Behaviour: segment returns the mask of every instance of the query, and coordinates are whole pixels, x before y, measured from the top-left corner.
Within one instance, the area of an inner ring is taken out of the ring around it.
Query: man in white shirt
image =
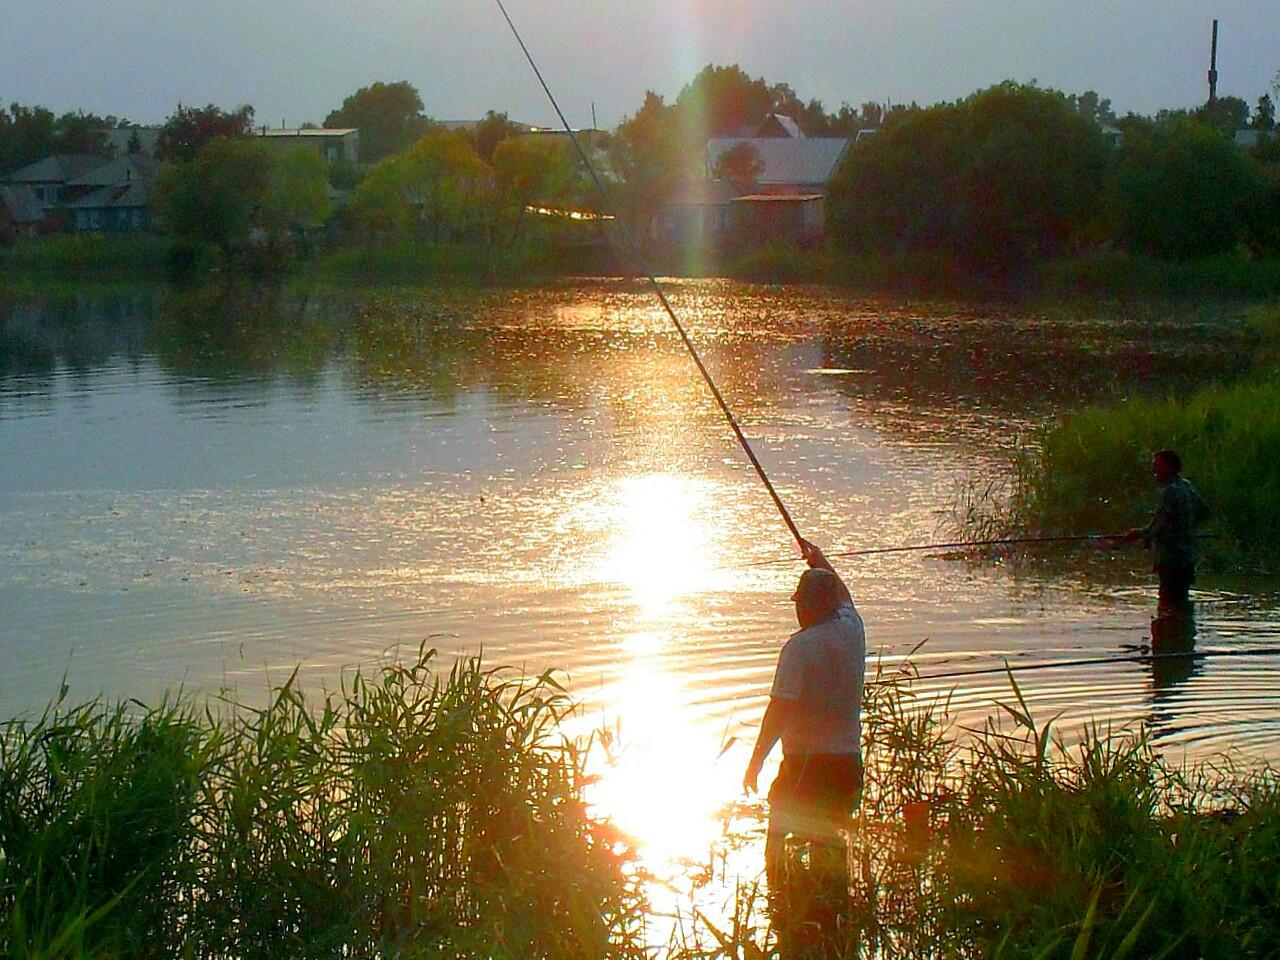
[[[860,713],[864,681],[866,648],[864,627],[848,589],[818,548],[805,542],[802,549],[810,568],[803,574],[792,598],[801,630],[793,634],[781,651],[769,702],[743,783],[747,792],[755,792],[763,762],[778,739],[782,740],[783,762],[769,792],[770,817],[766,845],[766,870],[772,895],[781,887],[787,835],[839,855],[838,862],[844,865],[842,834],[860,797],[863,775],[860,750]]]

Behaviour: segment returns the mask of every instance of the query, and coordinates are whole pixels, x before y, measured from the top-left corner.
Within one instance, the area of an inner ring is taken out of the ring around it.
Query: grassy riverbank
[[[553,680],[511,680],[469,661],[440,677],[424,659],[348,680],[341,694],[315,701],[286,685],[263,711],[235,710],[216,718],[186,699],[152,708],[59,705],[37,721],[11,723],[0,731],[0,954],[12,957],[560,957],[635,957],[639,904],[606,828],[587,819],[580,804],[580,757],[556,732],[568,702]]]
[[[734,252],[695,248],[660,251],[649,255],[653,268],[667,276],[725,278],[772,284],[827,284],[857,291],[955,297],[1085,297],[1161,299],[1195,297],[1242,299],[1280,296],[1280,260],[1259,260],[1236,254],[1179,263],[1112,251],[1046,261],[1028,275],[995,279],[967,274],[953,258],[939,254],[850,256],[827,248],[800,248],[784,242],[771,242]],[[268,259],[261,255],[246,256],[243,263],[218,266],[217,273],[259,276],[265,273],[347,283],[461,283],[479,285],[531,285],[573,276],[613,276],[622,271],[613,252],[600,245],[565,246],[528,243],[508,247],[474,243],[435,244],[405,241],[390,243],[336,243],[318,246],[303,257]],[[24,240],[0,249],[0,272],[14,278],[131,276],[164,278],[179,270],[187,282],[210,273],[219,259],[209,250],[197,256],[177,257],[171,239],[156,235],[101,236],[63,235]]]
[[[1207,386],[1187,396],[1133,397],[1118,403],[1093,406],[1065,415],[1041,429],[1014,462],[1012,491],[1007,500],[973,504],[966,522],[974,534],[1114,532],[1144,523],[1156,498],[1148,467],[1152,451],[1170,447],[1181,453],[1187,473],[1216,514],[1209,525],[1225,538],[1210,549],[1226,562],[1261,563],[1273,568],[1280,559],[1280,476],[1274,468],[1280,455],[1280,307],[1254,309],[1247,320],[1256,330],[1260,343],[1256,371],[1238,383]]]
[[[516,680],[466,660],[443,676],[425,658],[348,680],[340,693],[316,701],[288,684],[261,710],[236,709],[217,716],[184,699],[154,707],[59,704],[37,720],[9,722],[0,735],[0,952],[14,957],[637,957],[644,954],[646,908],[618,836],[584,812],[582,754],[557,730],[568,700],[552,679]],[[865,728],[868,783],[852,858],[853,899],[841,906],[837,939],[854,926],[881,957],[1268,957],[1280,949],[1280,930],[1270,916],[1280,875],[1280,789],[1271,773],[1187,772],[1169,766],[1140,731],[1121,736],[1097,728],[1070,750],[1056,745],[1012,687],[1007,723],[959,739],[941,704],[915,701],[909,675],[868,686]],[[742,886],[734,925],[716,930],[701,916],[683,923],[665,953],[674,960],[770,955],[779,939],[765,919],[757,887]],[[805,908],[792,898],[783,935]]]
[[[0,274],[16,280],[27,276],[39,279],[100,278],[164,278],[172,268],[172,240],[156,234],[102,235],[84,234],[61,234],[21,240],[6,246],[0,244]]]

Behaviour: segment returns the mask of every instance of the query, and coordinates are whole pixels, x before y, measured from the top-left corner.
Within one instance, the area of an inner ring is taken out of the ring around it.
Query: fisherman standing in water
[[[768,704],[743,784],[748,793],[755,792],[764,760],[780,738],[784,759],[768,794],[770,812],[765,854],[770,900],[776,904],[787,880],[787,837],[808,845],[811,873],[828,873],[826,888],[839,897],[847,897],[848,882],[843,832],[860,798],[863,776],[860,748],[860,713],[864,682],[866,647],[864,627],[847,587],[817,547],[802,540],[801,548],[808,565],[792,597],[800,630],[792,635],[781,651]]]
[[[1156,618],[1152,622],[1152,649],[1155,654],[1185,647],[1195,639],[1194,617],[1189,591],[1194,580],[1199,557],[1195,539],[1195,527],[1210,515],[1209,509],[1192,484],[1180,475],[1181,459],[1173,450],[1161,450],[1152,457],[1152,473],[1162,489],[1158,505],[1152,520],[1146,527],[1131,529],[1125,536],[1126,543],[1142,539],[1146,547],[1154,549],[1154,570],[1159,578],[1159,593]]]

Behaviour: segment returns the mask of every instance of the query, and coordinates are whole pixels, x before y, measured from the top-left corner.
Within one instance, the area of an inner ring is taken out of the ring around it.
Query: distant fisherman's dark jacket
[[[1148,547],[1155,547],[1155,567],[1194,569],[1200,557],[1195,538],[1195,527],[1210,516],[1210,510],[1191,483],[1181,476],[1177,476],[1162,488],[1159,503],[1151,521],[1142,533]]]

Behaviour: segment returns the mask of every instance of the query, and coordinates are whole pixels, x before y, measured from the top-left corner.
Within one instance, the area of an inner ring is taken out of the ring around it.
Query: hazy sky
[[[587,125],[593,100],[602,126],[611,126],[638,107],[647,88],[671,97],[705,63],[738,63],[753,75],[790,83],[802,98],[819,97],[832,109],[844,101],[932,102],[961,96],[1002,79],[1032,80],[1068,91],[1096,89],[1124,113],[1204,101],[1211,19],[1222,20],[1219,90],[1257,101],[1280,69],[1280,3],[1275,0],[1021,0],[556,0],[506,0],[573,123]],[[321,121],[349,92],[376,80],[409,80],[421,91],[427,113],[439,119],[474,118],[490,107],[530,123],[550,123],[553,117],[491,0],[0,0],[0,100],[122,115],[143,122],[161,121],[177,103],[255,106],[259,123]]]

